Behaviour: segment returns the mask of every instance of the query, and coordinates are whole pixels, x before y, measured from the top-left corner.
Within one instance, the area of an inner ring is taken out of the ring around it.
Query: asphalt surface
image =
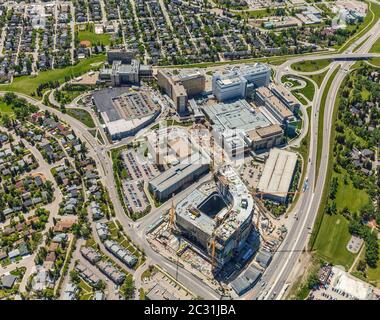
[[[323,81],[320,89],[317,93],[313,103],[313,108],[311,116],[311,141],[309,153],[309,161],[307,166],[308,188],[301,196],[293,211],[299,218],[292,226],[283,242],[275,254],[271,263],[262,277],[261,283],[266,283],[262,287],[259,283],[250,292],[243,297],[245,299],[281,299],[288,284],[288,277],[300,261],[299,259],[300,255],[307,245],[320,205],[323,189],[325,183],[328,164],[330,135],[332,124],[332,115],[335,101],[340,87],[351,66],[356,62],[354,61],[334,61],[329,67],[329,70]],[[289,66],[296,62],[310,60],[342,57],[349,58],[353,57],[357,58],[368,57],[367,53],[379,37],[380,27],[380,21],[376,25],[351,45],[343,55],[328,55],[316,57],[301,57],[294,59],[288,61],[279,67],[276,76],[276,81],[281,81],[281,76],[285,74],[298,73],[290,70]],[[340,67],[332,83],[327,96],[324,115],[323,144],[320,165],[317,173],[316,168],[319,108],[320,110],[321,104],[322,96],[328,80],[337,67]],[[367,38],[363,45],[353,54],[352,51]]]
[[[283,74],[298,74],[289,68],[292,63],[308,60],[325,59],[334,59],[326,76],[313,102],[314,108],[311,119],[311,131],[310,160],[307,167],[308,182],[309,187],[301,196],[293,211],[298,213],[299,219],[290,229],[287,236],[274,256],[272,262],[264,274],[262,280],[266,285],[262,287],[258,285],[251,290],[244,298],[249,299],[255,299],[259,298],[270,299],[280,298],[290,273],[296,267],[300,254],[305,247],[319,207],[326,174],[329,149],[329,140],[331,125],[331,119],[334,102],[339,88],[348,70],[354,62],[350,61],[335,61],[339,58],[349,59],[375,57],[380,55],[367,53],[378,37],[380,29],[380,25],[379,23],[359,39],[343,54],[334,54],[328,55],[299,57],[289,60],[278,68],[275,81],[280,82]],[[55,109],[45,106],[40,102],[26,95],[18,94],[31,103],[35,104],[42,109],[56,114],[73,128],[79,138],[87,142],[90,155],[96,161],[102,181],[107,188],[115,209],[116,217],[121,223],[128,234],[135,243],[144,249],[145,253],[153,263],[157,263],[173,276],[177,274],[177,268],[175,264],[163,257],[152,249],[146,240],[145,232],[149,225],[157,219],[165,211],[169,208],[170,202],[152,212],[140,221],[136,223],[126,216],[119,200],[115,185],[112,168],[112,163],[107,153],[110,145],[103,146],[88,132],[88,128],[79,121]],[[318,113],[323,92],[330,75],[339,64],[341,67],[334,80],[327,98],[324,127],[322,157],[317,180],[315,163],[316,162],[318,127]],[[196,294],[207,299],[217,299],[221,297],[202,281],[183,268],[178,268],[178,275],[178,280]],[[185,191],[187,193],[209,177],[206,176]],[[353,54],[353,48],[367,39],[357,52]],[[117,146],[125,144],[130,140],[125,140]],[[173,200],[180,199],[182,192]]]

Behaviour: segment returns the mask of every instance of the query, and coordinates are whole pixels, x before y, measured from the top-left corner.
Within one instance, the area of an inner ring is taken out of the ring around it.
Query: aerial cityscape
[[[42,0],[0,1],[0,300],[361,300],[380,300],[380,0]]]

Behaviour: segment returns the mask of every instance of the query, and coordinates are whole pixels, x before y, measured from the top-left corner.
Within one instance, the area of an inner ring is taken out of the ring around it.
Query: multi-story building
[[[240,67],[235,67],[223,74],[217,73],[213,75],[212,84],[212,90],[214,95],[218,101],[224,101],[249,97],[253,94],[253,89],[268,85],[270,81],[271,71],[267,65],[259,63],[251,65],[247,65]]]
[[[212,123],[213,131],[213,135],[218,142],[220,142],[225,150],[230,152],[232,156],[238,155],[251,149],[254,151],[262,149],[266,149],[282,143],[284,132],[278,122],[273,118],[273,122],[262,112],[257,108],[253,108],[247,101],[242,99],[228,103],[221,103],[203,107],[203,111],[208,119]],[[242,146],[241,140],[246,144]]]
[[[176,217],[176,225],[183,235],[191,241],[195,243],[210,257],[214,254],[214,258],[219,268],[233,258],[243,247],[252,229],[252,220],[254,212],[254,201],[248,190],[234,169],[228,165],[219,169],[215,176],[216,180],[216,189],[208,193],[200,187],[191,193],[177,205],[175,209]]]
[[[186,112],[186,107],[188,102],[188,98],[195,96],[201,93],[205,90],[205,77],[201,72],[185,73],[173,74],[166,70],[159,70],[157,74],[157,79],[159,87],[173,100],[176,107],[178,113],[182,114]]]
[[[142,65],[138,60],[132,59],[130,63],[126,64],[119,60],[114,60],[112,64],[111,68],[104,68],[100,71],[99,78],[102,81],[111,83],[111,85],[116,87],[125,84],[138,84],[141,78],[150,78],[152,75],[152,70],[151,66],[147,65]]]
[[[294,112],[298,111],[299,105],[297,100],[285,89],[275,85],[271,85],[267,87],[261,87],[255,90],[255,94],[254,97],[256,104],[262,107],[264,111],[269,112],[279,124],[281,124],[286,130],[289,133],[295,132],[297,125],[299,120],[294,116]]]
[[[274,124],[269,126],[262,128],[255,129],[247,132],[245,138],[245,140],[252,150],[254,151],[266,149],[269,149],[284,142],[284,132],[280,125]]]
[[[175,166],[173,166],[160,175],[156,177],[149,182],[149,191],[160,201],[164,201],[187,185],[192,183],[196,179],[197,179],[204,174],[209,171],[209,161],[200,157],[194,157],[193,160],[186,161],[186,163],[181,163]]]
[[[111,64],[115,61],[121,61],[121,63],[126,64],[130,64],[132,60],[135,56],[135,52],[131,50],[121,49],[109,49],[107,53],[107,60],[109,64]]]

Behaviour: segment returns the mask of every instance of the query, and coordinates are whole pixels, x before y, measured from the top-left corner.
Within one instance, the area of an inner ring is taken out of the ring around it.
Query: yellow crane
[[[169,211],[169,229],[172,233],[174,227],[175,217],[175,209],[174,204],[173,197],[172,195],[172,200],[171,207]]]

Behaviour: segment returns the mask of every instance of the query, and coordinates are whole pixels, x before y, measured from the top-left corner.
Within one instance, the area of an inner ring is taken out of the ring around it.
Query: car
[[[261,283],[261,287],[263,287],[267,284],[266,283],[265,281]]]

